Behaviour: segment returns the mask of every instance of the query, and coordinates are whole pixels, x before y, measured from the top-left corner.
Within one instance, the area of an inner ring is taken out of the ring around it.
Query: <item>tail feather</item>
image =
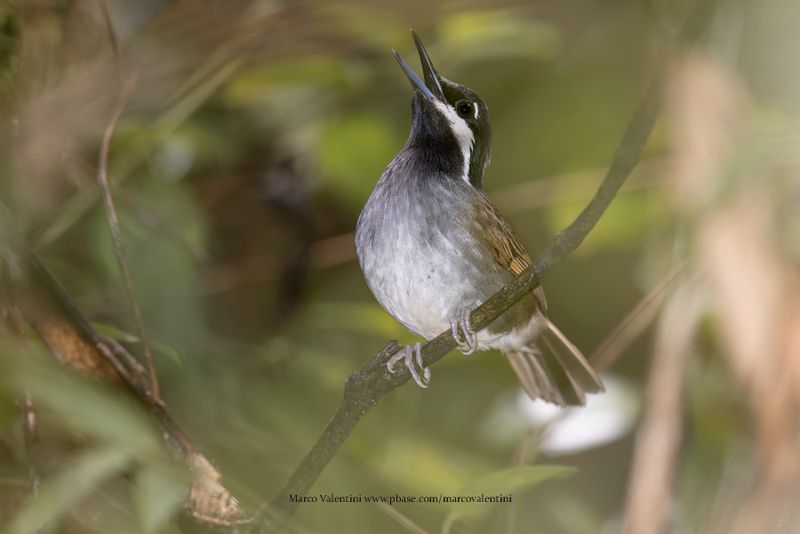
[[[535,356],[526,355],[524,351],[507,352],[507,356],[512,367],[519,378],[521,384],[528,394],[533,398],[551,398],[558,395],[558,391],[554,389],[551,382]]]
[[[553,323],[545,318],[545,324],[537,339],[529,345],[506,353],[510,363],[527,393],[533,398],[539,398],[557,405],[566,406],[585,405],[585,394],[605,391],[603,385],[596,373],[580,352]]]
[[[507,352],[506,355],[512,368],[516,373],[521,384],[531,398],[544,397],[543,386],[544,382],[539,379],[534,373],[529,359],[525,358],[521,352]]]
[[[599,377],[580,351],[551,321],[547,320],[546,325],[539,337],[558,360],[568,375],[577,382],[580,387],[589,393],[599,393],[605,390]]]
[[[547,369],[549,377],[554,388],[559,394],[559,398],[555,399],[555,404],[570,406],[580,406],[585,404],[585,394],[583,390],[563,367],[560,356],[553,352],[547,343],[543,343],[544,347],[540,354],[543,367]]]

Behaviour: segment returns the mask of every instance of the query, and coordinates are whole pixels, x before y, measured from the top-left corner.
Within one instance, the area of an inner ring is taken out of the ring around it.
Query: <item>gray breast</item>
[[[367,283],[378,301],[386,310],[412,332],[429,339],[449,327],[449,319],[457,315],[461,308],[476,306],[507,282],[510,276],[498,276],[490,251],[470,234],[476,230],[473,213],[475,203],[470,195],[479,195],[468,183],[459,183],[448,177],[421,177],[402,172],[402,168],[394,164],[389,166],[375,188],[359,218],[355,241],[358,258]]]

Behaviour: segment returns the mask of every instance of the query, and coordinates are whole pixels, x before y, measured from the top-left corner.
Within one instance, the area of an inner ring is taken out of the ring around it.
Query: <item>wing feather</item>
[[[531,256],[527,253],[524,246],[507,222],[485,196],[479,194],[476,199],[476,221],[482,230],[482,238],[494,253],[497,264],[517,277],[530,266],[532,262]],[[546,316],[547,312],[547,303],[544,291],[540,286],[533,291],[539,308]]]
[[[476,221],[482,230],[482,237],[494,252],[497,263],[502,267],[518,277],[531,263],[531,258],[518,238],[508,224],[491,204],[484,195],[475,195]]]

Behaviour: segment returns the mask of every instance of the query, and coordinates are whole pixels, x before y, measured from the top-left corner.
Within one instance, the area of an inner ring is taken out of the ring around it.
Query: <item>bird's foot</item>
[[[389,359],[386,364],[388,371],[393,374],[395,371],[394,366],[402,359],[412,378],[419,387],[427,389],[431,376],[430,368],[424,367],[422,359],[421,350],[422,343],[418,342],[413,345],[407,345],[396,354]],[[415,367],[415,360],[417,365],[422,372],[422,377]]]
[[[478,350],[478,344],[477,333],[472,327],[470,320],[471,309],[467,308],[462,308],[458,318],[450,318],[451,333],[454,340],[457,344],[459,349],[463,354],[468,355],[472,354]],[[463,333],[463,340],[461,334]]]

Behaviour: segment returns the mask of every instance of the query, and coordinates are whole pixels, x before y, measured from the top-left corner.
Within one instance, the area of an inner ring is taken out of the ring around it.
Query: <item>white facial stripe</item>
[[[477,120],[479,116],[479,109],[477,104],[474,104],[474,119]]]
[[[474,145],[474,137],[472,131],[464,119],[458,116],[455,110],[445,103],[438,101],[434,101],[434,104],[448,120],[461,150],[464,160],[464,167],[462,179],[469,183],[469,165],[472,149]],[[477,105],[476,107],[476,118],[477,116]]]

